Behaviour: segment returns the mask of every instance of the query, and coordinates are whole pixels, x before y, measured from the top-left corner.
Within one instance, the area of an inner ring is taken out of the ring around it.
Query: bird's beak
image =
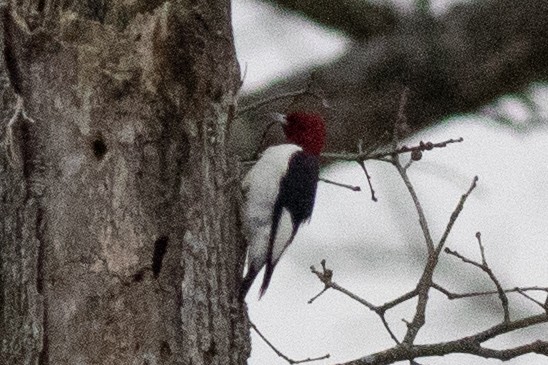
[[[271,112],[271,116],[273,120],[279,122],[284,125],[287,123],[287,115],[279,113],[274,113],[276,112],[272,113]]]

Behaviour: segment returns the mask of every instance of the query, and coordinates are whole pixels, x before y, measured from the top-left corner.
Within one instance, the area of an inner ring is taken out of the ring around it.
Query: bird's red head
[[[303,112],[292,112],[286,116],[283,126],[284,133],[288,141],[302,147],[305,152],[315,155],[319,155],[323,149],[326,135],[324,119],[321,115],[313,113]]]

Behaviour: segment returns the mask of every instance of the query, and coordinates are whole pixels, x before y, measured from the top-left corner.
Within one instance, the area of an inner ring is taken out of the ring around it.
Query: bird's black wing
[[[317,156],[308,154],[302,151],[298,151],[291,157],[288,167],[287,173],[282,179],[279,193],[274,208],[270,238],[265,272],[260,292],[261,297],[267,289],[275,267],[280,257],[273,257],[274,245],[280,221],[284,208],[288,211],[291,217],[292,225],[292,232],[282,251],[292,242],[301,224],[310,219],[313,210],[319,176],[319,160]]]

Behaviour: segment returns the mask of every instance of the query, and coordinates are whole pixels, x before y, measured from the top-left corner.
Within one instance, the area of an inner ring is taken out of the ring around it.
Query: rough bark
[[[532,82],[547,81],[548,74],[548,2],[541,0],[518,2],[512,0],[469,1],[454,8],[439,18],[416,15],[401,15],[394,30],[387,28],[384,34],[355,42],[344,56],[330,64],[315,68],[316,82],[323,90],[332,108],[328,114],[328,150],[355,150],[359,138],[376,142],[382,134],[393,125],[402,91],[407,86],[410,90],[406,112],[407,122],[412,132],[454,114],[473,112],[504,94],[524,91]],[[309,78],[310,71],[306,71],[242,100],[241,105],[303,87]],[[258,141],[264,127],[261,117],[265,112],[284,108],[287,102],[274,103],[252,115],[239,126],[243,134],[249,136],[245,141]],[[257,147],[239,143],[237,147],[247,155]],[[345,10],[342,6],[332,17],[340,17]],[[314,10],[305,13],[314,19]],[[357,24],[352,31],[360,31]],[[279,4],[284,0],[272,0]],[[327,22],[328,26],[338,26]]]
[[[229,1],[92,1],[84,2],[37,0],[13,1],[6,20],[5,41],[12,55],[9,66],[11,82],[25,102],[26,113],[35,123],[21,120],[14,130],[21,163],[11,168],[3,153],[0,159],[1,324],[1,364],[244,364],[250,350],[245,312],[237,296],[244,254],[237,223],[238,166],[225,149],[239,75],[235,57],[230,24]]]

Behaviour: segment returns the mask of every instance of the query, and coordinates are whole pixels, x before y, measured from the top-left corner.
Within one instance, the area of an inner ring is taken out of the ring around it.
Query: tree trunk
[[[6,157],[0,157],[1,270],[0,312],[1,364],[243,364],[250,353],[246,314],[237,297],[244,255],[237,219],[239,185],[237,161],[225,151],[239,77],[230,25],[230,1],[92,1],[14,0],[5,14],[4,41],[7,48],[6,64],[14,90],[23,97],[27,119],[21,118],[14,129],[15,140],[12,146],[19,157],[11,168]]]

